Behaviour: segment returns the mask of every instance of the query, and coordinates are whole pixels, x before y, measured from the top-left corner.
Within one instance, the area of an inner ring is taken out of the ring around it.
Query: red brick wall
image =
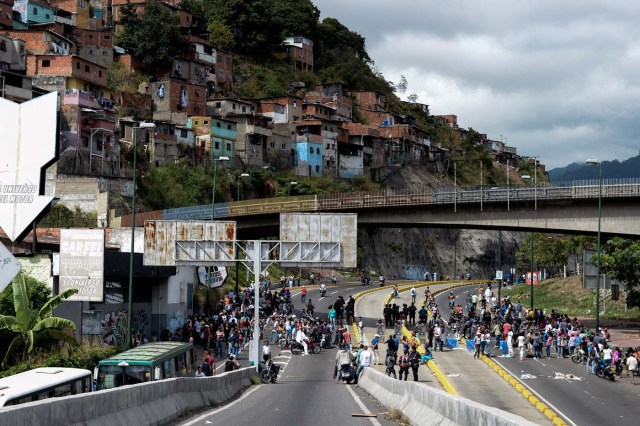
[[[11,15],[12,17],[12,10],[13,0],[0,0],[0,26],[11,27],[13,26]]]
[[[112,48],[114,35],[110,32],[106,32],[93,30],[81,29],[77,29],[77,33],[78,43],[82,46],[97,46],[105,48]]]
[[[42,30],[31,30],[27,31],[13,30],[0,30],[0,34],[6,35],[14,39],[19,39],[25,41],[25,47],[28,54],[42,54],[49,53],[50,45],[44,41],[44,35]]]
[[[106,86],[107,82],[107,69],[96,64],[85,60],[77,56],[43,55],[31,55],[27,57],[27,76],[46,75],[73,76],[82,79],[99,86]],[[49,67],[42,67],[44,59],[49,61]],[[89,67],[88,72],[84,67]]]

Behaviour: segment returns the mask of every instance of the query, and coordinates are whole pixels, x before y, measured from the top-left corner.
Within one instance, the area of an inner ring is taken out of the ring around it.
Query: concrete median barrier
[[[519,416],[491,407],[485,406],[465,398],[449,394],[438,389],[422,385],[416,382],[393,379],[371,368],[365,368],[357,384],[388,408],[400,410],[408,417],[412,424],[419,425],[435,424],[440,425],[452,425],[475,426],[479,425],[494,426],[532,426],[536,424]]]
[[[167,423],[191,411],[223,404],[251,385],[250,377],[256,374],[254,368],[245,368],[240,370],[206,378],[176,378],[61,398],[54,398],[3,409],[0,413],[0,424],[15,426],[84,425],[88,426],[139,425],[155,425]]]

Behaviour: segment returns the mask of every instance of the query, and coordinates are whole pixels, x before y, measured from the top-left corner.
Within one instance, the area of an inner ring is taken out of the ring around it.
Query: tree
[[[20,273],[12,282],[15,316],[5,315],[0,316],[0,330],[5,330],[16,334],[8,348],[2,362],[2,367],[6,366],[16,352],[22,350],[21,360],[25,359],[33,353],[35,345],[42,341],[51,340],[64,342],[73,345],[77,345],[75,338],[70,334],[65,333],[67,329],[75,330],[75,325],[72,321],[62,318],[52,316],[54,309],[64,300],[77,293],[77,289],[68,290],[50,299],[39,309],[35,308],[31,296],[31,290],[26,281],[24,274]]]
[[[135,9],[131,12],[126,4],[123,8],[127,11],[121,22],[124,29],[117,35],[117,43],[142,61],[143,66],[149,72],[167,67],[175,57],[189,48],[189,42],[180,32],[178,15],[159,2],[146,2],[142,16],[134,16]]]
[[[396,84],[395,88],[398,93],[403,94],[405,93],[408,87],[408,82],[405,76],[401,75],[400,81]]]
[[[640,306],[640,242],[628,240],[619,237],[615,237],[606,242],[604,248],[604,252],[600,255],[595,255],[591,258],[590,262],[597,266],[600,262],[600,268],[603,273],[612,278],[616,279],[624,284],[627,292],[627,303],[629,307],[636,306]]]
[[[233,33],[230,27],[224,23],[221,19],[217,18],[213,18],[208,21],[207,27],[209,34],[209,41],[219,48],[229,50],[233,49],[235,46],[235,42]]]

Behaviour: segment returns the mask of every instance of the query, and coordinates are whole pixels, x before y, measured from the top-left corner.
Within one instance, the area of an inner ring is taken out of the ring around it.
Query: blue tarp
[[[446,338],[445,345],[445,347],[449,349],[453,349],[457,347],[458,345],[458,340],[454,338]]]
[[[505,355],[509,353],[508,342],[506,341],[501,341],[500,343],[500,347],[503,355]]]
[[[466,340],[466,343],[467,349],[469,352],[473,352],[475,349],[474,345],[474,341],[472,340]]]

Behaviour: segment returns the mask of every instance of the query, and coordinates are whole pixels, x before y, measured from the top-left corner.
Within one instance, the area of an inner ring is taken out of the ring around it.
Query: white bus
[[[84,369],[55,367],[38,368],[0,379],[0,408],[54,397],[59,397],[78,394],[92,391],[92,372]]]

